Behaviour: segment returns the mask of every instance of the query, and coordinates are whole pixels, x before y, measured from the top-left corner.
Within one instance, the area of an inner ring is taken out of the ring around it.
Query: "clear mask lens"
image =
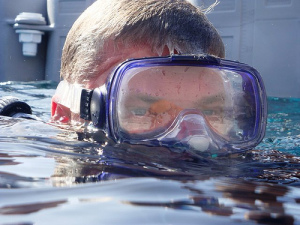
[[[256,101],[252,86],[251,79],[241,72],[213,67],[189,66],[154,66],[148,67],[129,68],[123,75],[122,81],[119,87],[119,92],[116,103],[117,115],[119,128],[122,133],[126,135],[127,139],[140,140],[161,136],[174,122],[174,121],[183,110],[195,110],[201,112],[208,124],[211,130],[219,135],[224,139],[228,141],[235,142],[244,141],[244,138],[250,138],[253,134],[256,118]]]

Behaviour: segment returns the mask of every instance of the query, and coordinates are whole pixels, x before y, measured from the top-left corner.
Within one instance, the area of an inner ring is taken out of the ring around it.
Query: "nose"
[[[178,124],[180,130],[178,134],[178,138],[182,139],[185,137],[195,135],[203,135],[207,133],[205,128],[206,126],[205,120],[204,119],[201,115],[191,114],[189,115],[184,115],[180,120]]]
[[[182,142],[187,144],[189,148],[200,151],[206,151],[209,147],[210,143],[210,139],[211,139],[208,134],[207,127],[206,123],[204,119],[201,115],[194,114],[190,114],[183,117],[179,125],[180,129],[180,130],[177,136],[178,139],[182,140]]]
[[[186,148],[186,150],[194,150],[202,152],[206,151],[213,146],[214,142],[212,139],[211,131],[204,118],[201,114],[184,114],[178,117],[176,123],[174,123],[170,130],[162,139],[163,142],[170,143],[175,143],[176,146],[182,146]]]

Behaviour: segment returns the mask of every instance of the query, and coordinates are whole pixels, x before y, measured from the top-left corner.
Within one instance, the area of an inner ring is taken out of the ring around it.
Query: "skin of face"
[[[131,133],[139,133],[166,130],[183,109],[199,110],[200,114],[205,115],[211,126],[220,132],[225,133],[228,127],[228,123],[222,118],[225,104],[226,92],[221,72],[216,69],[201,67],[159,67],[137,71],[132,70],[133,77],[125,82],[121,92],[118,107],[119,115],[121,119],[121,127]]]
[[[108,41],[104,48],[104,59],[101,64],[99,68],[98,74],[95,78],[88,80],[86,88],[89,89],[94,89],[101,86],[105,83],[107,78],[120,63],[128,59],[148,57],[165,56],[170,55],[169,49],[165,47],[161,55],[154,51],[150,46],[146,45],[132,46],[128,46],[121,44],[116,45]]]

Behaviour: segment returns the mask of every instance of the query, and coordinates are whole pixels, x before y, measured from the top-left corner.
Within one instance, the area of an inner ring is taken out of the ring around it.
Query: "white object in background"
[[[22,49],[24,57],[25,56],[36,56],[37,52],[37,44],[41,43],[43,32],[39,30],[39,25],[42,26],[46,24],[45,18],[39,13],[21,12],[15,19],[15,23],[17,24],[21,24],[27,26],[29,26],[24,29],[16,29],[16,33],[20,34],[19,35],[19,42],[23,43]]]
[[[45,33],[37,30],[33,30],[19,29],[21,30],[16,30],[16,33],[19,33],[19,42],[23,43],[22,51],[24,56],[36,56],[37,52],[37,44],[40,43],[41,43],[42,35]]]
[[[45,18],[41,15],[43,14],[37,13],[23,12],[19,14],[18,15],[15,19],[15,23],[22,24],[39,25],[45,25],[46,23]]]

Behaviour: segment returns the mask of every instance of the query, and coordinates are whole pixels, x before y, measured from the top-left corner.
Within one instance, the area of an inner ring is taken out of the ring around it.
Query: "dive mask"
[[[262,78],[256,70],[248,65],[233,61],[217,58],[207,55],[173,55],[168,57],[159,57],[131,59],[120,64],[109,77],[106,84],[93,90],[84,89],[77,84],[70,84],[65,81],[61,81],[57,89],[57,95],[62,97],[56,102],[69,108],[72,112],[80,114],[81,118],[92,122],[94,126],[105,131],[110,138],[117,142],[122,142],[152,146],[164,146],[179,152],[190,151],[198,153],[205,152],[216,154],[241,152],[255,147],[264,138],[267,115],[267,109],[266,94]]]

